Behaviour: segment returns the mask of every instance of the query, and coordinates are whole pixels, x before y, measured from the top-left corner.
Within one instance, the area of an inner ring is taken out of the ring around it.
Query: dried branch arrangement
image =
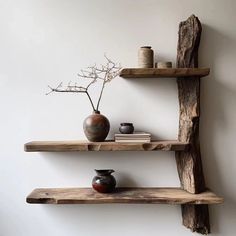
[[[50,90],[47,94],[47,95],[53,93],[53,92],[66,93],[85,93],[87,96],[93,109],[93,111],[98,111],[103,92],[106,84],[111,81],[116,77],[118,76],[121,69],[121,65],[114,62],[105,55],[104,56],[106,60],[106,63],[101,65],[100,67],[97,67],[97,65],[91,66],[86,69],[82,69],[80,73],[78,73],[78,77],[84,79],[89,80],[89,82],[87,86],[80,86],[75,82],[73,85],[70,81],[67,86],[63,86],[63,85],[62,81],[58,86],[54,88],[50,86],[47,86],[51,89]],[[89,93],[89,90],[90,86],[100,80],[102,81],[101,90],[98,99],[97,104],[95,105]]]

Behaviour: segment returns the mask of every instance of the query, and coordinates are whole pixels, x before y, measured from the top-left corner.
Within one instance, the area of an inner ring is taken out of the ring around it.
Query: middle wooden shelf
[[[98,142],[78,141],[34,141],[24,144],[24,148],[26,152],[59,152],[82,151],[159,151],[183,151],[188,149],[189,143],[177,141],[177,140],[153,141],[149,143],[137,143],[132,142],[128,143],[119,143],[112,141]]]

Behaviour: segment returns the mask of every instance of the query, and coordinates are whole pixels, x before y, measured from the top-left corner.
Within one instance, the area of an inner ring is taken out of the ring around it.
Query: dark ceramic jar
[[[111,169],[104,169],[102,170],[95,170],[97,174],[93,179],[92,182],[92,187],[97,191],[101,193],[108,193],[114,191],[116,185],[116,181],[114,177],[114,176],[110,175],[115,171]]]
[[[84,132],[88,140],[92,142],[101,142],[105,140],[109,132],[110,128],[110,124],[108,119],[103,115],[101,115],[99,111],[94,111],[92,115],[88,116],[84,121],[83,126]]]
[[[134,127],[132,123],[121,123],[119,129],[120,133],[125,134],[132,134],[134,131]]]

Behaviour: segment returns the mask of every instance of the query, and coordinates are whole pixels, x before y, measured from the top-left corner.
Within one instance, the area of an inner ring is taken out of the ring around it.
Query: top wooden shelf
[[[181,77],[203,77],[209,75],[211,69],[207,68],[169,68],[165,69],[151,68],[125,68],[121,70],[120,75],[121,77],[126,78],[148,78],[153,77],[151,78],[168,77],[172,78]]]

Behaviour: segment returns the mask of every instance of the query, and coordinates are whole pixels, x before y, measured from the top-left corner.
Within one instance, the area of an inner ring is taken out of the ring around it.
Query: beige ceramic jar
[[[153,51],[150,46],[144,46],[140,48],[138,52],[138,64],[139,68],[153,68],[153,59],[154,55]]]

